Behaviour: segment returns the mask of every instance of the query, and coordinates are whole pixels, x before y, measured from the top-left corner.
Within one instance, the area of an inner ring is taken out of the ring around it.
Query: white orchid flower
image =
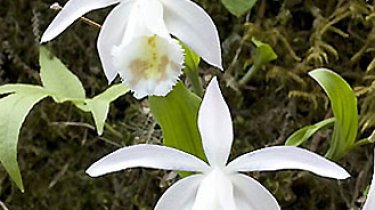
[[[365,203],[362,210],[374,210],[375,208],[375,150],[374,152],[374,168],[372,182],[369,189],[366,202]]]
[[[136,98],[140,98],[149,95],[165,96],[173,87],[179,78],[183,64],[184,52],[179,43],[171,37],[171,34],[179,39],[192,49],[208,63],[221,69],[221,49],[217,30],[211,18],[203,9],[190,0],[69,0],[62,10],[49,26],[43,35],[41,42],[45,42],[53,39],[62,32],[77,19],[89,11],[109,6],[114,4],[118,4],[107,17],[99,34],[97,45],[99,55],[107,78],[110,84],[119,73],[125,85],[133,91]]]
[[[202,139],[205,153],[209,164],[192,155],[170,147],[153,145],[138,145],[122,148],[106,156],[95,163],[86,171],[92,178],[112,172],[135,167],[145,167],[159,169],[198,172],[177,182],[164,193],[156,205],[155,210],[169,210],[173,209],[184,210],[276,210],[280,209],[276,200],[267,189],[254,179],[244,175],[239,172],[264,171],[270,171],[286,169],[300,169],[310,171],[321,176],[339,179],[344,179],[350,176],[345,170],[336,164],[318,155],[301,148],[289,146],[276,146],[262,149],[245,154],[226,165],[233,140],[232,121],[228,107],[221,94],[216,77],[210,82],[199,111],[198,124]]]

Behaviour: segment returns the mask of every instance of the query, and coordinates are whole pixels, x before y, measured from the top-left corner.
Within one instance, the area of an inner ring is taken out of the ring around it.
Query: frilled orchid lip
[[[155,210],[169,210],[173,209],[188,210],[243,210],[247,209],[258,210],[279,210],[280,208],[275,198],[257,180],[239,173],[251,171],[271,171],[287,169],[297,169],[309,171],[321,176],[339,179],[345,179],[350,176],[345,170],[336,164],[318,155],[301,148],[288,146],[275,146],[262,149],[242,155],[227,164],[227,162],[233,139],[232,122],[229,110],[220,90],[215,77],[208,86],[201,105],[198,116],[198,126],[202,137],[203,149],[210,165],[196,157],[176,149],[164,146],[150,145],[138,145],[122,148],[104,157],[90,166],[86,172],[93,177],[100,176],[112,172],[135,167],[145,167],[159,169],[200,172],[197,174],[184,178],[176,183],[163,194],[156,205]]]
[[[181,57],[184,57],[181,49],[171,37],[171,35],[175,36],[193,50],[208,63],[217,67],[222,70],[220,42],[217,30],[212,20],[206,12],[192,1],[188,0],[69,0],[46,30],[42,37],[42,42],[48,41],[54,38],[63,31],[79,17],[92,10],[109,6],[114,4],[118,4],[108,15],[100,31],[97,45],[100,58],[107,78],[110,84],[119,73],[127,85],[133,90],[136,97],[140,98],[147,95],[165,95],[177,81],[176,75],[179,75],[182,67]],[[137,54],[140,62],[136,62],[132,68],[126,69],[129,65],[134,57],[126,58],[136,46],[151,49],[149,45],[145,44],[147,40],[155,36],[158,46],[152,51],[156,52],[157,61],[150,62],[148,55],[140,55],[141,49],[136,49]],[[154,74],[156,68],[144,68],[144,66],[150,66],[157,63],[163,65],[169,60],[164,76],[169,79],[162,80],[155,79],[151,80],[150,74]],[[144,76],[140,76],[132,70],[135,66],[141,66],[140,71],[145,70],[148,74]],[[124,58],[127,62],[119,61]],[[135,77],[127,78],[129,76],[135,75]],[[146,65],[137,65],[141,63]],[[165,46],[166,50],[162,50]]]
[[[165,96],[171,90],[178,80],[181,73],[183,61],[183,50],[177,41],[172,39],[165,39],[156,35],[148,37],[144,36],[136,38],[131,42],[125,46],[114,47],[112,54],[114,59],[114,64],[120,75],[124,84],[132,90],[134,91],[134,96],[137,98],[141,98],[148,95]]]
[[[176,40],[172,39],[167,29],[163,20],[163,5],[157,0],[138,0],[133,3],[126,30],[124,36],[119,45],[113,46],[112,51],[113,66],[122,79],[123,83],[129,87],[134,92],[134,96],[139,99],[148,96],[166,96],[177,82],[181,73],[184,56],[182,48]]]

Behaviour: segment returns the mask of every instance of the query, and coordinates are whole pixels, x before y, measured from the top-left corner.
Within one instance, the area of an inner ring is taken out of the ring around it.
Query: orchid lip
[[[127,44],[114,47],[112,53],[114,61],[114,65],[120,75],[124,84],[134,91],[136,98],[141,98],[147,95],[165,96],[174,86],[182,73],[182,69],[184,53],[183,50],[177,41],[172,39],[168,40],[154,34],[151,36],[141,36],[135,39],[131,42]]]

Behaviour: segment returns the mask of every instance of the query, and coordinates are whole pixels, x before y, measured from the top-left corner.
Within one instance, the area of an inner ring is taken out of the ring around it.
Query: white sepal
[[[198,188],[203,177],[203,175],[192,175],[182,179],[177,182],[170,187],[161,197],[155,206],[154,210],[169,210],[173,209],[180,210],[191,210],[193,206]]]
[[[218,82],[216,77],[211,80],[211,81],[206,90],[198,115],[198,125],[201,136],[204,149],[206,155],[209,162],[212,166],[216,165],[222,167],[226,165],[232,144],[233,138],[233,130],[231,116],[227,105],[221,93]]]
[[[271,171],[287,169],[295,169],[306,170],[321,176],[339,179],[346,179],[351,175],[344,169],[335,163],[326,159],[321,156],[311,152],[307,150],[292,146],[275,146],[267,148],[260,149],[250,153],[245,154],[237,158],[227,165],[230,170],[243,172],[252,171]]]
[[[160,0],[164,6],[164,20],[169,31],[197,53],[201,57],[208,63],[222,70],[221,50],[218,32],[214,23],[209,15],[200,7],[191,0]]]
[[[250,177],[241,174],[237,174],[232,177],[232,181],[234,188],[234,196],[238,210],[249,210],[247,209],[256,210],[281,210],[276,200],[272,194],[258,182],[254,179]]]
[[[93,164],[87,169],[86,173],[93,177],[97,177],[105,174],[130,168],[141,167],[170,170],[191,171],[205,171],[209,169],[208,165],[206,163],[192,155],[183,152],[179,150],[168,147],[155,145],[148,145],[142,144],[140,145],[130,146],[118,150],[102,158]]]
[[[114,46],[119,45],[123,38],[131,10],[135,1],[128,1],[120,4],[111,11],[104,22],[100,31],[98,38],[97,47],[99,55],[108,83],[110,83],[114,80],[118,73],[114,65],[114,60],[112,54],[112,50]]]
[[[63,8],[58,14],[49,26],[42,36],[41,43],[49,41],[53,39],[62,32],[69,26],[77,19],[90,11],[97,9],[106,7],[117,3],[121,1],[119,0],[69,0]],[[127,0],[121,0],[123,4]]]
[[[204,176],[202,180],[197,193],[193,208],[190,210],[237,210],[236,206],[233,193],[233,186],[231,181],[228,175],[224,173],[224,171],[218,168],[216,168]]]

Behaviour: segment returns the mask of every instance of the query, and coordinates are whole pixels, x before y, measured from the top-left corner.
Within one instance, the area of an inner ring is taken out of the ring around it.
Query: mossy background
[[[306,73],[317,67],[329,67],[343,76],[355,89],[358,96],[361,126],[358,139],[370,136],[375,124],[375,68],[374,52],[375,26],[375,2],[362,0],[259,0],[250,13],[238,18],[228,13],[219,0],[196,0],[213,17],[220,33],[225,70],[223,74],[208,65],[201,65],[201,75],[206,83],[213,74],[219,75],[223,92],[232,112],[236,137],[232,157],[261,147],[283,144],[288,136],[296,129],[332,116],[328,101],[320,87]],[[25,185],[26,193],[21,193],[11,181],[4,170],[0,167],[0,209],[18,210],[29,209],[83,210],[152,209],[159,197],[177,178],[176,173],[154,170],[134,169],[112,174],[98,179],[91,179],[83,172],[89,165],[104,155],[122,146],[143,143],[161,143],[161,131],[149,112],[147,100],[137,101],[129,93],[112,104],[104,135],[100,138],[96,135],[90,115],[81,112],[69,104],[56,105],[50,98],[36,105],[26,120],[20,136],[18,157]],[[363,193],[369,183],[372,172],[372,145],[367,145],[351,152],[339,162],[352,174],[352,179],[338,182],[334,180],[321,178],[306,172],[292,171],[251,173],[276,196],[283,210],[328,210],[359,209],[364,200]],[[0,0],[0,85],[18,82],[40,84],[38,72],[38,53],[40,36],[57,13],[48,7],[55,1],[49,0]],[[96,49],[97,28],[77,21],[57,38],[46,45],[81,79],[89,96],[99,93],[107,87]],[[278,55],[278,59],[267,65],[243,87],[237,83],[251,66],[254,47],[251,42],[252,36],[271,45]],[[323,154],[327,147],[331,130],[324,130],[303,145],[313,151]],[[110,8],[90,13],[86,16],[102,24]],[[63,5],[65,1],[58,1]]]

